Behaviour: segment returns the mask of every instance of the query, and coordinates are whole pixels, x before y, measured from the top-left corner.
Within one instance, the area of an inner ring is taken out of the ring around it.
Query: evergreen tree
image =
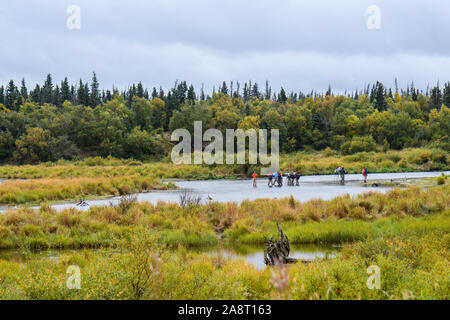
[[[195,104],[196,96],[193,85],[190,85],[188,91],[187,96],[187,100],[188,100],[190,104]]]
[[[416,88],[415,90],[414,82],[412,82],[411,85],[411,96],[413,101],[417,101],[418,95]]]
[[[223,83],[219,90],[222,94],[227,95],[228,95],[228,89],[225,81],[223,81]]]
[[[70,101],[72,100],[71,95],[71,93],[67,77],[65,77],[63,81],[61,83],[61,100],[62,102],[66,101]]]
[[[20,94],[23,98],[25,102],[28,98],[28,91],[25,83],[25,79],[23,77],[21,83],[21,84]]]
[[[203,101],[205,100],[205,96],[203,83],[202,85],[200,97],[200,100]]]
[[[39,85],[40,84],[36,84],[35,88],[30,93],[31,98],[32,102],[39,104],[41,104],[41,98],[42,94],[41,93],[41,89]]]
[[[105,97],[106,101],[111,101],[113,98],[112,94],[110,90],[106,90],[106,95]]]
[[[3,104],[4,106],[5,102],[5,92],[3,84],[1,87],[0,85],[0,104]]]
[[[51,74],[49,73],[47,76],[46,80],[42,88],[42,103],[52,103],[53,101],[53,82]]]
[[[139,98],[143,98],[144,96],[144,89],[142,83],[143,82],[139,82],[137,86],[136,94]]]
[[[236,90],[235,94],[237,98],[240,98],[241,97],[240,92],[240,85],[239,81],[237,81],[236,86]]]
[[[88,83],[87,81],[84,85],[83,94],[84,92],[83,99],[83,105],[88,106],[92,105],[91,104],[91,97]]]
[[[374,106],[378,111],[383,111],[387,110],[387,105],[385,89],[382,83],[377,81],[377,83],[372,88],[371,96],[370,99]]]
[[[258,84],[255,82],[252,88],[251,96],[254,97],[258,98],[258,99],[260,98],[260,94]]]
[[[154,99],[158,97],[158,93],[155,87],[153,87],[152,93],[151,97],[152,95],[152,99]]]
[[[251,111],[250,107],[248,103],[246,103],[245,108],[245,112],[246,116],[250,116],[251,115]]]
[[[13,80],[10,80],[10,81],[7,87],[6,92],[5,104],[6,108],[10,109],[11,110],[17,111],[18,109],[17,103],[18,93],[17,87],[15,85]]]
[[[442,100],[443,104],[450,108],[450,82],[447,82],[444,87]]]
[[[282,86],[278,97],[278,102],[283,103],[285,103],[287,100],[286,92],[285,91],[283,87]]]
[[[62,98],[61,97],[61,93],[58,85],[56,85],[53,96],[53,103],[56,107],[61,108],[62,103],[61,102]]]
[[[76,89],[74,85],[71,86],[70,95],[70,100],[73,104],[77,104],[76,100],[77,96],[76,95]]]
[[[243,101],[246,102],[248,101],[249,97],[249,91],[247,83],[244,83],[243,94]]]
[[[433,109],[440,109],[442,102],[442,98],[441,91],[439,87],[439,83],[431,90],[430,99],[430,108]]]
[[[264,99],[269,100],[271,96],[271,89],[269,85],[269,81],[267,80],[266,80],[265,85],[265,90]]]
[[[100,103],[99,82],[98,82],[95,71],[93,74],[91,86],[90,101],[90,105],[93,107],[95,107],[100,104]]]

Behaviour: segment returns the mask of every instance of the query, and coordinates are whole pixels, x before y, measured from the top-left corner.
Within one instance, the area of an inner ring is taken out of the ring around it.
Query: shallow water
[[[238,247],[216,249],[210,252],[210,254],[217,257],[220,256],[234,260],[235,259],[243,259],[254,266],[258,270],[263,270],[267,267],[264,263],[264,246],[236,246]],[[304,262],[310,262],[317,259],[335,258],[337,253],[341,250],[340,246],[334,245],[322,245],[306,244],[304,245],[291,245],[290,257],[298,259]]]
[[[224,246],[206,247],[192,248],[187,250],[199,253],[205,253],[217,259],[230,260],[234,260],[243,259],[247,262],[252,265],[258,270],[263,270],[267,267],[264,263],[264,246],[248,245],[240,245],[238,246]],[[341,247],[337,245],[322,245],[306,244],[304,245],[291,245],[291,250],[290,257],[298,259],[304,262],[309,262],[318,259],[335,258]],[[51,260],[57,263],[60,256],[64,254],[68,255],[82,251],[78,250],[45,250],[36,252],[16,250],[8,250],[4,251],[0,251],[0,259],[10,261],[21,263],[26,263],[27,260],[34,259],[44,259]],[[83,249],[96,253],[100,254],[100,250],[96,249]],[[115,249],[105,249],[108,251]]]
[[[364,186],[362,174],[350,174],[346,175],[346,181],[345,185],[340,185],[337,175],[304,176],[300,178],[300,186],[291,186],[275,187],[269,188],[267,185],[267,179],[258,179],[257,188],[252,188],[252,180],[216,180],[194,181],[174,181],[179,188],[178,190],[157,191],[153,192],[136,194],[138,201],[147,201],[153,203],[160,201],[173,202],[178,202],[181,194],[188,190],[193,194],[201,196],[203,203],[208,201],[208,195],[213,201],[228,202],[235,202],[239,203],[245,200],[253,200],[263,198],[283,198],[292,196],[297,200],[302,202],[318,198],[328,200],[348,194],[353,196],[370,191],[386,192],[392,188],[386,187],[370,187],[373,182],[388,181],[392,180],[397,181],[408,179],[412,179],[441,176],[442,172],[415,172],[411,173],[387,173],[369,174],[368,184]],[[119,203],[120,197],[97,200],[88,200],[89,206],[101,206]],[[58,210],[75,207],[74,203],[62,203],[53,205],[54,208]],[[78,208],[82,210],[88,210],[89,207]],[[448,171],[444,174],[450,174]]]
[[[302,176],[300,180],[300,186],[286,186],[286,179],[284,178],[284,186],[268,188],[266,178],[258,179],[257,188],[252,188],[252,180],[235,180],[173,181],[180,189],[134,194],[139,201],[147,201],[155,204],[159,201],[172,202],[179,202],[181,196],[186,190],[202,198],[202,203],[208,202],[208,196],[214,201],[239,203],[245,200],[252,200],[264,198],[284,198],[292,196],[297,200],[302,202],[320,198],[324,200],[328,200],[348,194],[352,197],[369,191],[386,192],[392,188],[386,187],[371,187],[373,182],[388,182],[392,180],[396,182],[406,180],[440,176],[443,172],[411,172],[407,173],[383,173],[369,174],[367,186],[363,182],[362,174],[346,174],[346,185],[340,185],[338,175]],[[116,205],[120,200],[120,196],[104,199],[88,200],[89,206],[78,208],[74,202],[53,204],[52,207],[59,211],[70,208],[76,208],[80,210],[88,210],[90,206],[99,206]],[[0,212],[5,211],[7,207],[2,207]],[[445,171],[445,175],[449,175],[450,171]]]

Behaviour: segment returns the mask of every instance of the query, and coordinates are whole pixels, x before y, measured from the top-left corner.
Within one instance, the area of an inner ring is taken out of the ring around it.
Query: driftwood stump
[[[296,263],[298,259],[289,258],[290,250],[290,245],[288,237],[284,233],[277,223],[278,235],[278,239],[275,241],[272,236],[269,240],[266,237],[266,248],[264,252],[264,261],[266,265],[274,265],[283,264]]]

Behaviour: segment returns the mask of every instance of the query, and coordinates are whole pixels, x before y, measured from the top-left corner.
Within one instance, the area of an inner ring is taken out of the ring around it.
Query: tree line
[[[116,88],[102,90],[94,72],[90,83],[81,80],[76,84],[69,84],[67,78],[55,85],[50,73],[41,87],[38,83],[32,90],[28,90],[25,80],[17,87],[12,79],[6,87],[0,85],[0,161],[21,163],[70,159],[87,156],[111,156],[123,158],[151,159],[164,157],[171,149],[170,132],[178,128],[185,128],[193,132],[193,122],[200,119],[203,123],[203,129],[216,128],[223,132],[227,129],[280,129],[280,147],[285,153],[300,150],[320,150],[328,147],[350,154],[362,151],[373,151],[425,146],[436,147],[449,151],[450,113],[450,82],[446,83],[441,90],[439,83],[425,91],[416,89],[413,83],[407,85],[407,89],[399,89],[395,81],[395,88],[387,88],[380,82],[366,86],[363,90],[334,94],[330,86],[325,92],[287,92],[282,88],[277,92],[273,91],[267,80],[262,90],[257,83],[224,82],[207,95],[202,87],[199,92],[185,81],[178,82],[166,93],[161,87],[148,90],[140,82],[120,91]]]

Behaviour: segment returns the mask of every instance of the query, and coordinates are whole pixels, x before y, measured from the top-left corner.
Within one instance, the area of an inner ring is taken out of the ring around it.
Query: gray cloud
[[[257,81],[262,85],[267,78],[276,87],[307,91],[314,89],[324,90],[330,83],[335,90],[362,88],[363,84],[381,80],[392,86],[394,77],[398,77],[401,85],[413,80],[418,87],[425,88],[428,83],[450,80],[450,44],[447,36],[450,18],[450,3],[436,0],[429,1],[347,0],[342,1],[262,0],[227,1],[195,0],[110,1],[102,0],[47,0],[31,1],[18,0],[0,4],[0,28],[3,34],[0,55],[0,82],[5,83],[11,78],[17,81],[24,75],[30,85],[43,80],[47,72],[51,72],[57,80],[67,75],[73,81],[90,78],[92,71],[96,71],[103,86],[115,85],[123,88],[134,82],[142,80],[146,86],[171,86],[176,79],[186,80],[199,87],[203,82],[208,89],[224,80]],[[81,8],[82,30],[67,30],[66,25],[67,15],[66,8],[73,3]],[[370,30],[366,28],[367,7],[374,4],[381,8],[381,30]]]

